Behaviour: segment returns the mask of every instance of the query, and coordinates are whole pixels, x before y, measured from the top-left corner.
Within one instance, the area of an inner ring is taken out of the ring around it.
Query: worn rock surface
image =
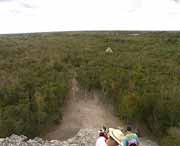
[[[28,138],[24,136],[20,136],[14,135],[14,134],[9,137],[2,139],[0,139],[0,146],[88,146],[94,146],[96,141],[97,135],[98,137],[97,129],[81,129],[75,136],[64,141],[56,140],[44,140],[40,138],[37,137],[33,139],[28,139]]]

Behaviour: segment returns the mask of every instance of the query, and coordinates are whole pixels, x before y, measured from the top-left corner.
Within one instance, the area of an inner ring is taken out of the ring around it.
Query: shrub
[[[170,127],[167,131],[167,136],[163,137],[161,141],[161,144],[165,146],[179,146],[180,142],[180,137],[179,139],[180,135],[180,128],[174,127]]]

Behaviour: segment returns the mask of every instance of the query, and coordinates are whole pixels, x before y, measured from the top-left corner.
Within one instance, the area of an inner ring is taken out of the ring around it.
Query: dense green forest
[[[180,75],[180,32],[115,32],[72,32],[50,33],[7,35],[0,36],[0,137],[7,136],[12,133],[23,134],[33,137],[39,135],[43,129],[48,127],[61,119],[62,115],[64,101],[68,94],[69,86],[69,82],[76,72],[76,78],[84,88],[101,90],[104,95],[104,100],[109,103],[113,104],[115,110],[120,119],[126,122],[144,123],[154,136],[161,138],[160,143],[170,146],[175,146],[180,143]],[[108,53],[104,50],[109,47],[112,49],[113,53]],[[130,35],[137,33],[139,35]]]

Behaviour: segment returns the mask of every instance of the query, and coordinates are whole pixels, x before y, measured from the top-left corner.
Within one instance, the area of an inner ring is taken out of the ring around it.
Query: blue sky
[[[180,30],[180,2],[177,0],[0,0],[0,34],[9,33],[16,33],[37,32],[60,31],[92,30]]]

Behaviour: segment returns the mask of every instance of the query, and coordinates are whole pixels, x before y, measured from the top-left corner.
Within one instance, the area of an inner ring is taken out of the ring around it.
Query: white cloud
[[[180,5],[172,0],[7,0],[0,1],[0,33],[8,33],[31,32],[54,31],[79,30],[180,30]]]

